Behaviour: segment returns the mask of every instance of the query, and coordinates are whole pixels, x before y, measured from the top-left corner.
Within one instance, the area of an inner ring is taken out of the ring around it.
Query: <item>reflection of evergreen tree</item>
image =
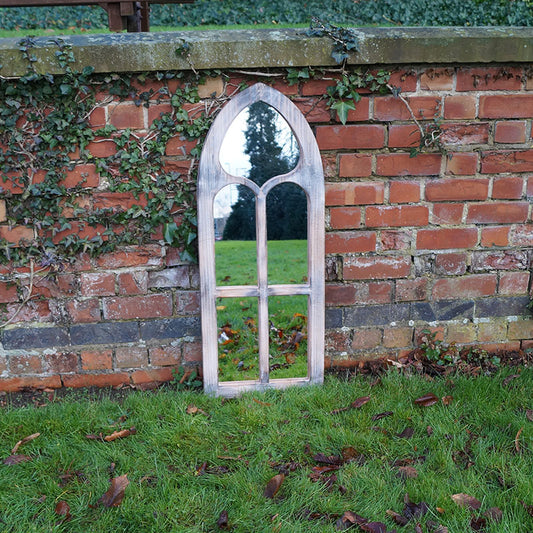
[[[248,178],[260,186],[271,178],[288,172],[296,165],[297,153],[288,157],[283,154],[283,150],[278,141],[279,132],[276,125],[277,112],[263,101],[250,105],[247,123],[245,152],[249,157],[251,164]],[[304,191],[295,184],[285,183],[273,189],[267,197],[267,234],[269,240],[294,239],[306,239],[307,200]],[[253,193],[245,186],[239,186],[238,200],[233,206],[224,230],[223,239],[232,240],[255,240],[255,203]]]

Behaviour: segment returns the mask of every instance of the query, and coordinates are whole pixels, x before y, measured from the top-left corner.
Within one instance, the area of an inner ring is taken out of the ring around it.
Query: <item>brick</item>
[[[520,199],[522,195],[524,180],[518,177],[501,177],[499,178],[494,178],[493,184],[492,195],[493,199]]]
[[[467,223],[487,224],[498,223],[514,223],[525,222],[528,216],[529,204],[524,202],[492,202],[494,203],[476,204],[472,204],[468,206],[467,219]]]
[[[515,296],[499,297],[485,298],[477,301],[475,313],[476,318],[493,317],[504,317],[522,315],[527,314],[526,307],[530,301],[527,295]]]
[[[371,182],[355,183],[351,182],[349,183],[326,183],[325,190],[325,201],[327,206],[334,206],[380,204],[384,202],[384,192],[385,188],[383,182]]]
[[[183,345],[183,353],[182,351],[183,360],[185,364],[190,363],[201,363],[203,359],[202,352],[202,346],[201,342],[185,342]]]
[[[420,154],[416,157],[412,158],[407,154],[401,154],[381,154],[377,155],[377,174],[384,176],[402,176],[411,175],[413,176],[438,175],[440,172],[442,154]]]
[[[436,274],[441,275],[462,275],[466,273],[467,267],[467,255],[464,253],[448,253],[446,254],[438,254],[435,259],[435,264]]]
[[[510,322],[508,328],[508,337],[510,340],[519,339],[529,339],[533,338],[533,320],[528,319],[526,320],[521,320],[514,322]]]
[[[529,177],[528,179],[527,186],[527,191],[526,193],[528,198],[532,198],[533,196],[533,177]]]
[[[0,303],[4,303],[17,302],[19,298],[16,285],[10,283],[4,282],[0,282]]]
[[[89,323],[101,321],[101,315],[99,301],[97,298],[89,298],[87,299],[73,299],[66,302],[65,306],[71,322],[76,323]]]
[[[337,331],[327,330],[325,334],[325,346],[326,350],[334,350],[338,352],[347,352],[351,343],[350,336],[349,332],[345,331]]]
[[[489,296],[496,294],[497,280],[496,274],[478,274],[460,277],[441,279],[436,281],[432,290],[432,297],[436,300],[448,299],[454,297],[461,297],[465,298]]]
[[[198,95],[201,99],[218,97],[223,94],[224,90],[224,82],[221,76],[216,77],[208,77],[204,79],[203,83],[198,85]]]
[[[6,201],[4,200],[0,200],[0,222],[4,222],[7,220]]]
[[[489,183],[489,179],[461,178],[446,178],[429,181],[426,185],[425,192],[426,199],[433,202],[452,201],[477,200],[486,200],[488,197]]]
[[[476,117],[476,97],[472,95],[449,95],[444,98],[444,119],[472,119]]]
[[[327,106],[327,102],[316,97],[312,97],[310,98],[296,98],[292,100],[305,117],[307,121],[311,123],[318,122],[329,122],[331,119],[331,113]]]
[[[429,209],[425,206],[399,206],[395,207],[387,206],[376,207],[370,206],[366,208],[366,227],[395,227],[418,226],[427,226],[429,219]]]
[[[470,68],[466,67],[458,69],[457,74],[456,91],[472,91],[501,90],[516,91],[521,89],[521,68],[495,67],[484,67]]]
[[[488,322],[480,322],[478,325],[478,341],[486,343],[493,342],[502,341],[506,340],[507,332],[507,320],[503,319],[495,319]]]
[[[323,153],[321,155],[324,177],[327,179],[338,178],[337,159],[337,153]]]
[[[355,303],[355,295],[356,293],[354,285],[340,285],[326,284],[325,291],[325,299],[326,305],[333,306],[340,306],[351,305]]]
[[[80,288],[82,296],[110,296],[115,294],[115,276],[110,273],[82,273],[80,277]]]
[[[526,143],[526,121],[499,121],[495,123],[494,141],[498,143]]]
[[[335,86],[336,82],[335,80],[310,80],[302,83],[301,90],[301,94],[304,96],[322,96],[326,94],[328,87],[332,87]]]
[[[62,318],[61,315],[56,314],[52,315],[52,308],[55,312],[54,304],[55,302],[51,300],[31,300],[18,311],[20,304],[16,304],[12,303],[7,305],[6,312],[7,317],[15,317],[12,323],[14,324],[22,322],[36,322],[43,323],[56,321],[57,318]]]
[[[411,124],[405,125],[398,125],[394,124],[389,126],[389,131],[388,146],[391,148],[396,148],[419,147],[421,136],[419,128],[415,125]]]
[[[62,377],[63,385],[68,388],[95,387],[116,387],[120,385],[124,385],[129,384],[129,377],[127,373],[103,373],[99,374],[67,374]]]
[[[515,352],[520,350],[521,344],[518,340],[513,342],[495,343],[486,343],[480,344],[476,347],[481,350],[484,350],[490,354],[498,354],[504,352]]]
[[[368,329],[355,330],[352,343],[352,348],[356,350],[365,349],[370,349],[377,348],[381,344],[382,338],[382,333],[381,329],[375,328]]]
[[[72,188],[78,186],[89,188],[98,187],[100,180],[94,164],[80,164],[75,166],[73,170],[67,171],[65,177],[61,182],[62,185],[68,188]]]
[[[340,156],[339,171],[339,176],[351,178],[354,177],[367,177],[371,175],[372,171],[372,156],[369,154],[343,154]]]
[[[16,392],[27,388],[39,390],[42,390],[46,388],[58,388],[62,387],[61,377],[59,375],[55,376],[36,376],[38,377],[26,376],[4,379],[0,379],[0,391],[9,392]]]
[[[396,281],[396,291],[395,298],[397,302],[416,301],[425,300],[427,296],[428,279],[424,277],[423,278],[407,279],[400,279]]]
[[[150,364],[157,366],[176,366],[181,364],[182,358],[182,349],[181,345],[179,346],[163,346],[155,347],[150,349]]]
[[[390,303],[392,299],[393,282],[387,281],[371,281],[369,282],[361,282],[353,285],[355,289],[354,304],[373,304]]]
[[[344,310],[345,314],[344,326],[349,327],[354,327],[358,328],[366,326],[370,326],[389,325],[393,322],[400,322],[409,320],[410,312],[410,304],[394,303],[396,304],[374,305],[366,305],[358,307],[349,307]]]
[[[143,194],[137,199],[132,193],[114,192],[101,192],[93,194],[93,203],[95,209],[109,209],[114,212],[118,212],[127,210],[134,206],[146,206],[147,200]]]
[[[159,120],[162,115],[170,114],[173,108],[171,104],[167,101],[168,102],[151,103],[148,109],[148,125],[150,126],[155,120]]]
[[[129,128],[134,129],[144,129],[144,118],[143,113],[144,107],[128,103],[120,103],[108,107],[109,123],[116,127],[118,129],[125,129]]]
[[[504,250],[500,251],[477,251],[472,254],[472,271],[499,270],[523,270],[529,268],[529,256],[527,252],[523,250]]]
[[[518,225],[513,227],[511,232],[510,243],[515,246],[524,246],[533,247],[533,225],[528,224],[526,225]]]
[[[445,203],[441,204],[434,204],[433,209],[432,223],[438,225],[459,225],[462,220],[464,208],[463,204],[450,204]]]
[[[148,363],[148,352],[146,348],[131,346],[116,347],[115,354],[115,368],[138,368],[146,366]]]
[[[425,249],[429,250],[440,249],[473,248],[477,243],[478,235],[477,229],[473,228],[440,228],[438,229],[419,230],[417,236],[417,249],[421,250]]]
[[[82,324],[73,326],[69,329],[73,345],[111,344],[131,342],[135,342],[139,340],[139,327],[137,323],[131,322],[118,322],[114,323]]]
[[[10,373],[13,375],[28,374],[38,374],[43,372],[42,357],[39,355],[25,355],[11,355],[9,358]]]
[[[470,153],[456,152],[454,153],[450,153],[446,159],[446,173],[456,175],[471,175],[476,174],[477,170],[479,157],[477,153]]]
[[[352,122],[365,121],[369,120],[370,103],[370,99],[367,97],[362,97],[360,101],[355,104],[356,108],[355,110],[348,110],[347,122]]]
[[[530,118],[533,114],[533,95],[525,94],[517,95],[486,95],[480,96],[479,109],[479,118]]]
[[[102,158],[109,157],[117,153],[117,147],[114,141],[106,139],[101,138],[97,138],[87,144],[87,151],[93,156],[98,158]]]
[[[290,85],[286,80],[277,78],[279,79],[273,80],[270,82],[270,86],[287,96],[297,95],[299,92],[298,84]]]
[[[467,324],[450,324],[447,329],[446,340],[448,343],[453,342],[460,344],[467,344],[475,342],[477,339],[476,325],[469,323]]]
[[[381,231],[380,238],[380,244],[382,250],[408,250],[411,246],[412,236],[412,232],[408,231],[400,231],[392,230],[388,231],[384,230],[385,231]]]
[[[134,271],[130,272],[122,272],[117,275],[118,287],[118,294],[123,295],[127,295],[142,294],[146,293],[148,285],[148,273],[145,271]]]
[[[143,265],[150,266],[163,266],[163,252],[164,248],[158,245],[147,245],[140,247],[135,247],[106,254],[104,254],[97,259],[97,264],[100,268],[111,269],[126,267],[131,267]]]
[[[358,253],[375,251],[376,247],[376,236],[375,232],[355,232],[345,232],[327,233],[326,236],[325,248],[326,254],[337,253]]]
[[[374,119],[382,121],[407,120],[411,120],[411,115],[408,108],[402,100],[393,96],[385,96],[383,97],[376,97],[374,101]],[[406,98],[414,114],[417,119],[431,119],[439,113],[439,108],[441,101],[441,97],[427,96],[415,96]]]
[[[409,347],[412,345],[413,337],[413,327],[385,327],[383,331],[383,345],[388,348],[396,348]]]
[[[106,123],[105,110],[103,107],[95,107],[91,112],[88,118],[88,122],[91,127],[97,129],[104,127]]]
[[[343,270],[344,275],[344,279],[390,279],[407,277],[411,269],[411,258],[399,257],[375,256],[377,257],[365,257],[345,258],[345,262]]]
[[[140,331],[142,340],[163,339],[176,339],[188,336],[198,336],[200,333],[200,322],[198,317],[181,317],[177,318],[154,320],[141,322]]]
[[[398,87],[401,88],[402,92],[415,92],[417,85],[417,73],[413,70],[398,70],[391,73],[389,80],[389,84],[394,87]]]
[[[502,295],[512,295],[527,294],[529,285],[530,276],[530,272],[502,272],[500,275],[498,293]]]
[[[497,226],[493,227],[488,227],[482,228],[481,233],[481,245],[484,247],[503,246],[507,246],[509,243],[509,234],[510,228],[503,226]]]
[[[440,139],[444,144],[451,145],[485,144],[488,142],[489,134],[489,123],[476,123],[474,124],[445,124],[440,127],[443,133]]]
[[[174,268],[169,268],[159,271],[152,271],[148,273],[148,288],[169,288],[178,287],[184,289],[190,288],[189,266],[179,266]]]
[[[318,126],[316,129],[316,139],[320,150],[357,149],[363,149],[380,148],[385,145],[385,126],[374,124],[376,125],[360,125]]]
[[[59,274],[54,277],[47,276],[45,275],[34,278],[33,294],[42,296],[46,298],[63,298],[66,296],[72,296],[76,295],[78,289],[75,275],[68,273],[70,274]],[[23,281],[25,287],[29,284],[29,279]]]
[[[178,134],[168,140],[165,150],[165,155],[170,156],[185,156],[190,154],[192,149],[196,147],[198,143],[198,140],[191,141],[181,138]]]
[[[335,207],[330,209],[330,225],[332,229],[354,229],[360,227],[361,223],[361,208],[357,207]]]
[[[102,233],[106,230],[105,226],[99,224],[95,227],[89,226],[84,222],[73,221],[69,222],[70,228],[58,232],[52,236],[52,240],[56,245],[68,236],[75,235],[81,238],[86,238],[91,239]],[[107,237],[104,234],[104,241]]]
[[[169,293],[156,294],[139,296],[124,297],[106,298],[103,301],[103,310],[104,318],[108,320],[126,320],[130,319],[147,318],[168,317],[172,315],[172,295]]]
[[[420,79],[420,90],[448,91],[452,89],[453,85],[454,71],[450,68],[430,68],[421,74]]]
[[[34,231],[32,227],[26,226],[0,226],[0,239],[4,239],[9,242],[18,245],[22,241],[29,241],[33,240],[34,236]]]
[[[176,291],[174,297],[175,295],[175,312],[177,315],[181,315],[200,314],[200,293],[197,291]]]
[[[131,374],[131,380],[133,384],[138,385],[144,384],[153,383],[167,382],[172,380],[173,378],[172,368],[161,368],[157,369],[150,369],[140,370],[136,371]]]
[[[43,356],[46,369],[48,373],[58,374],[73,373],[78,372],[78,364],[79,362],[77,353],[66,352],[64,353],[58,353],[48,354]]]
[[[110,370],[112,367],[112,350],[95,351],[89,350],[91,351],[82,351],[80,355],[81,364],[84,371],[99,370]]]
[[[36,327],[32,328],[23,328],[11,329],[4,331],[3,340],[3,348],[8,350],[15,349],[42,348],[46,348],[60,346],[68,346],[70,342],[68,331],[62,328],[56,327]]]

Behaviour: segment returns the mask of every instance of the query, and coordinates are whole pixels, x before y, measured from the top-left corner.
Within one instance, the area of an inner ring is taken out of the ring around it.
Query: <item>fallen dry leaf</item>
[[[376,421],[386,417],[394,415],[392,411],[386,411],[372,416],[371,419],[372,421]]]
[[[124,497],[125,491],[130,482],[129,481],[126,474],[113,478],[111,481],[111,485],[107,492],[100,498],[99,502],[106,507],[116,507],[120,505]]]
[[[347,411],[350,409],[357,409],[361,407],[367,403],[371,398],[370,396],[365,396],[363,397],[359,397],[348,406],[347,407],[339,408],[334,410],[329,414],[338,414],[338,413]]]
[[[405,494],[404,499],[405,506],[403,511],[403,515],[409,519],[416,517],[421,517],[425,515],[429,511],[429,507],[426,502],[423,501],[417,504],[418,503],[411,502],[408,494]]]
[[[313,460],[320,463],[330,465],[340,465],[344,462],[343,458],[337,455],[326,456],[325,454],[320,453],[313,455]]]
[[[529,421],[533,422],[533,409],[527,409],[526,412],[526,417]]]
[[[485,518],[481,517],[473,517],[470,522],[470,527],[471,527],[473,531],[485,531],[486,525],[487,523]]]
[[[217,523],[218,528],[226,530],[228,529],[228,512],[224,509],[220,514]]]
[[[449,395],[442,397],[442,403],[446,406],[450,405],[453,401],[453,396]]]
[[[277,474],[269,480],[265,488],[263,495],[266,498],[272,499],[276,495],[280,488],[285,478],[284,474]]]
[[[12,455],[4,459],[3,463],[6,465],[16,465],[21,463],[24,462],[32,461],[32,458],[26,455],[19,454],[17,455]]]
[[[402,438],[411,439],[414,434],[414,428],[408,427],[406,427],[401,433],[397,434],[397,437]]]
[[[186,410],[186,413],[190,415],[194,415],[199,413],[209,417],[209,414],[200,408],[192,404],[190,406],[189,404]]]
[[[99,435],[93,434],[87,434],[85,437],[90,440],[102,440],[103,442],[104,437],[102,433],[97,434]]]
[[[386,514],[391,517],[394,522],[399,525],[404,526],[408,524],[409,520],[405,517],[398,513],[392,510],[388,510],[387,509]]]
[[[414,467],[410,466],[401,466],[398,468],[399,474],[399,476],[404,479],[411,478],[416,478],[418,477],[418,473],[416,469]]]
[[[458,493],[460,494],[455,494],[450,497],[455,503],[461,507],[465,507],[473,510],[478,510],[481,506],[481,502],[475,498],[469,495],[462,493]]]
[[[423,533],[422,527],[420,523],[417,523],[415,527],[414,533]]]
[[[524,501],[521,501],[521,503],[524,508],[529,515],[533,517],[533,505],[526,504]]]
[[[35,439],[40,436],[40,433],[35,433],[33,434],[28,436],[18,441],[12,450],[11,454],[16,454],[16,453],[20,446],[30,441]]]
[[[431,393],[428,393],[414,400],[414,403],[417,405],[426,407],[429,406],[436,404],[439,400],[439,399],[435,394]]]
[[[518,431],[516,435],[514,440],[516,452],[519,453],[520,453],[520,441],[519,443],[520,436],[524,428],[522,426]]]
[[[380,522],[367,522],[369,523],[359,525],[360,529],[365,532],[374,533],[387,533],[387,530],[386,525]]]
[[[118,431],[116,431],[109,435],[104,437],[104,441],[109,442],[113,441],[117,439],[124,438],[136,433],[136,428],[134,427],[129,428],[131,429],[126,429]]]
[[[361,525],[367,523],[368,521],[362,517],[350,511],[345,511],[341,517],[337,520],[336,525],[336,530],[341,531],[351,528],[354,524]]]
[[[501,521],[503,517],[503,512],[497,507],[492,507],[488,509],[483,513],[485,517],[497,523]]]
[[[512,380],[517,378],[520,376],[517,374],[512,374],[505,378],[502,382],[502,386],[507,387]]]
[[[71,519],[70,508],[69,504],[67,502],[63,501],[59,501],[56,505],[55,509],[55,513],[59,515],[61,515],[65,517],[63,521],[63,522],[67,521]]]

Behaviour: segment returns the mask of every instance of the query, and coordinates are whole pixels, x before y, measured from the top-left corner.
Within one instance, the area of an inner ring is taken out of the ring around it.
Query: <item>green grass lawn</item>
[[[219,330],[219,379],[223,381],[259,379],[257,336],[257,298],[218,298],[217,303],[217,319]],[[269,298],[271,378],[300,377],[307,377],[307,296],[287,296]],[[217,285],[257,285],[256,246],[255,241],[217,241],[215,245]],[[285,241],[268,241],[268,275],[269,283],[304,283],[307,279],[307,240],[287,240]]]
[[[329,376],[326,385],[250,394],[231,400],[209,397],[200,393],[165,390],[127,395],[123,401],[95,400],[77,393],[78,400],[56,400],[42,407],[6,408],[0,410],[0,529],[1,533],[56,532],[218,532],[217,522],[224,510],[228,515],[228,530],[239,532],[335,532],[337,519],[347,510],[401,532],[412,533],[418,521],[426,533],[441,525],[451,533],[472,532],[471,522],[495,506],[503,513],[499,522],[486,518],[486,533],[523,533],[533,531],[533,392],[533,369],[506,369],[492,377],[458,375],[435,379],[424,376],[404,376],[391,371],[377,382],[373,376],[344,380]],[[126,475],[129,481],[121,504],[109,508],[97,503],[110,486],[110,479]],[[396,525],[387,513],[388,509],[404,515],[406,493],[413,504],[427,503],[427,513],[410,519],[405,527]],[[20,446],[17,452],[31,460],[10,466],[3,463],[19,440],[38,431],[40,436]],[[136,434],[110,442],[88,439],[85,435],[104,435],[135,426]],[[481,502],[478,511],[458,506],[450,496],[466,494]],[[263,496],[268,481],[281,472],[286,476],[273,499]],[[424,408],[413,401],[428,393],[434,393],[440,401]],[[362,407],[341,410],[365,395],[371,397]],[[69,505],[70,521],[54,511],[67,509],[62,501]],[[439,398],[451,396],[445,404]]]

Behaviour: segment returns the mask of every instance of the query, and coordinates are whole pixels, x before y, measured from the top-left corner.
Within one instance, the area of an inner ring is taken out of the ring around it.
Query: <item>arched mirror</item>
[[[201,156],[198,189],[198,197],[204,384],[206,392],[229,396],[248,390],[321,382],[323,378],[324,308],[324,188],[321,159],[312,132],[298,109],[278,91],[258,83],[238,95],[223,109],[210,130]]]

